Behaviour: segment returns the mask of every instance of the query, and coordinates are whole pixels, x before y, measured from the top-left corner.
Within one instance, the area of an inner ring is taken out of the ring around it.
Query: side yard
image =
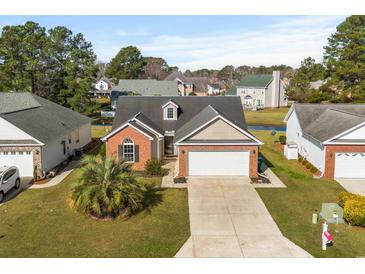
[[[75,169],[61,184],[47,189],[29,190],[23,192],[0,208],[0,257],[173,257],[190,235],[188,211],[187,189],[160,189],[161,178],[138,178],[148,186],[144,210],[126,220],[117,219],[113,221],[96,221],[87,216],[80,215],[69,208],[68,204],[68,198],[70,187],[79,177],[81,169]]]
[[[245,111],[245,115],[246,121],[248,125],[260,125],[281,126],[285,126],[285,124],[283,121],[289,109],[288,107],[285,107],[281,108],[267,109],[255,111]]]
[[[330,225],[329,230],[334,237],[334,245],[325,251],[321,251],[321,242],[322,220],[316,225],[311,224],[311,215],[316,210],[320,211],[322,202],[337,202],[338,195],[343,189],[337,182],[314,179],[310,173],[303,168],[303,166],[294,160],[287,160],[284,156],[278,144],[274,144],[274,141],[278,140],[280,133],[272,137],[269,131],[254,131],[253,133],[266,144],[261,148],[261,152],[272,169],[288,187],[285,189],[256,189],[284,235],[292,241],[306,250],[316,257],[365,257],[365,228],[353,227],[346,224],[340,225]]]

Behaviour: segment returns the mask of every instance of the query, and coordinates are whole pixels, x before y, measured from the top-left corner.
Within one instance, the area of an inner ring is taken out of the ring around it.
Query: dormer
[[[171,100],[170,100],[162,106],[163,112],[163,116],[164,120],[177,120],[178,114],[178,110],[179,106],[174,102]]]

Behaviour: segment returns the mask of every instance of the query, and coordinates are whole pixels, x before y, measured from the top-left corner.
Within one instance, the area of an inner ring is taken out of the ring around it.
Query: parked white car
[[[13,166],[10,167],[6,166],[0,166],[0,203],[4,201],[6,193],[13,189],[13,188],[18,189],[20,186],[20,181],[19,172],[18,168],[17,168]]]

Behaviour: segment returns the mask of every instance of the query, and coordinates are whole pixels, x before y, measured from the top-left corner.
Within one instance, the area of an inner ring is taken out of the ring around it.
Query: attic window
[[[168,107],[166,111],[167,111],[167,119],[173,119],[174,117],[174,108],[170,107]]]

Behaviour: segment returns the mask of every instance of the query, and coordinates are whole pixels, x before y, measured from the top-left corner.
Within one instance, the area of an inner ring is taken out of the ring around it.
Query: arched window
[[[135,160],[135,155],[134,142],[129,138],[125,138],[123,142],[123,160],[125,160],[127,162],[134,162]]]

